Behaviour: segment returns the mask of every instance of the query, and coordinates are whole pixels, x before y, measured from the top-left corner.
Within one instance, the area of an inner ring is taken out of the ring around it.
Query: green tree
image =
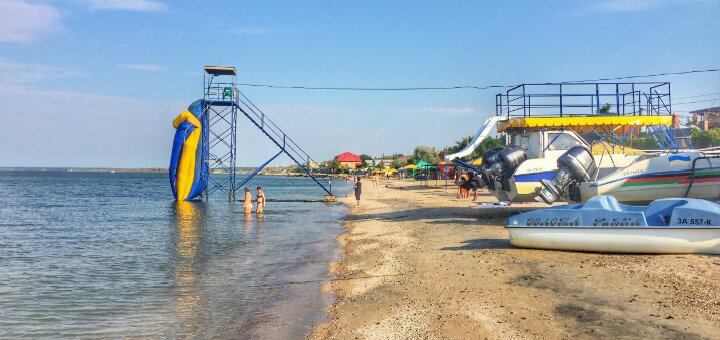
[[[367,161],[370,160],[370,162],[373,158],[370,156],[366,154],[364,154],[359,155],[359,156],[362,161],[361,167],[366,168],[369,164]]]
[[[417,146],[413,152],[413,158],[414,162],[419,162],[417,161],[424,160],[430,163],[436,163],[439,161],[438,154],[434,147],[426,146]]]
[[[600,108],[599,113],[604,114],[610,113],[611,107],[612,106],[608,103],[606,104]]]
[[[407,162],[402,162],[398,159],[397,158],[392,161],[390,166],[393,168],[399,169],[399,168],[404,166],[407,165]]]
[[[473,139],[469,135],[465,137],[458,140],[455,145],[452,146],[447,148],[447,152],[451,154],[459,151],[466,147],[471,141]]]
[[[504,138],[499,137],[497,138],[487,137],[483,139],[476,149],[470,154],[461,158],[464,160],[469,161],[477,159],[481,157],[487,151],[496,147],[500,147],[504,145]],[[456,145],[447,148],[448,154],[455,153],[463,149],[471,142],[472,138],[469,136],[461,139],[456,142]]]
[[[690,138],[692,143],[695,148],[706,148],[711,147],[720,146],[720,129],[711,129],[706,131],[702,131],[698,129],[693,129]]]
[[[341,173],[341,168],[340,163],[336,158],[328,163],[328,169],[329,169],[331,173]]]

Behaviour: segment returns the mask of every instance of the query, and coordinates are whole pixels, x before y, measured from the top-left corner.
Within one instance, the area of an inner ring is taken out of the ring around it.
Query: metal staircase
[[[227,170],[232,169],[226,178],[211,180],[208,187],[207,194],[219,189],[227,190],[230,200],[235,200],[235,193],[271,162],[283,153],[296,163],[300,170],[322,188],[328,196],[332,196],[330,186],[322,183],[312,174],[312,168],[318,164],[292,139],[274,122],[248,98],[237,89],[235,68],[208,66],[204,68],[209,78],[205,78],[205,90],[204,97],[208,115],[210,155],[211,173],[213,169]],[[249,120],[269,139],[279,148],[278,152],[261,165],[241,182],[236,184],[235,177],[235,157],[236,120],[239,112]],[[214,79],[222,75],[231,76],[230,81],[220,82]],[[213,153],[213,147],[221,151]]]

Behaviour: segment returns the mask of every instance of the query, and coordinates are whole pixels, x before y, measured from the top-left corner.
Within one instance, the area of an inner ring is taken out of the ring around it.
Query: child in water
[[[256,214],[263,214],[263,208],[265,205],[265,195],[260,186],[257,187],[257,191],[256,204],[257,202]]]
[[[252,208],[252,196],[249,189],[246,187],[244,190],[245,197],[244,198],[244,213],[247,215],[251,214]]]

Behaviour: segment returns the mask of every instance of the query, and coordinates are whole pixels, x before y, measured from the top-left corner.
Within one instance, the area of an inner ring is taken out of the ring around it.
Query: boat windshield
[[[575,146],[581,146],[583,145],[578,139],[571,135],[567,133],[548,133],[548,140],[551,144],[547,147],[549,151],[550,150],[568,150]]]
[[[524,150],[529,150],[530,138],[530,136],[526,134],[517,134],[512,137],[512,145],[516,147],[522,148]]]

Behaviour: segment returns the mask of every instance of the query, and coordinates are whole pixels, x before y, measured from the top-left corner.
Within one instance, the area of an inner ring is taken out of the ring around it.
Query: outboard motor
[[[561,195],[573,196],[570,198],[579,202],[579,192],[571,195],[568,195],[567,189],[572,183],[589,182],[598,170],[593,157],[589,150],[582,146],[575,146],[559,157],[557,161],[558,169],[552,180],[541,179],[541,188],[537,201],[541,200],[548,204],[554,203]]]
[[[480,173],[476,173],[475,180],[478,190],[479,189],[491,184],[490,183],[485,175],[485,170],[497,162],[500,161],[499,154],[503,149],[498,147],[492,149],[485,152],[482,157],[482,164]]]
[[[483,169],[483,175],[486,179],[487,183],[489,189],[494,190],[494,181],[498,180],[502,182],[503,190],[509,190],[509,184],[507,181],[518,166],[528,158],[524,150],[520,148],[509,148],[498,153],[499,161],[495,162],[489,167]]]

